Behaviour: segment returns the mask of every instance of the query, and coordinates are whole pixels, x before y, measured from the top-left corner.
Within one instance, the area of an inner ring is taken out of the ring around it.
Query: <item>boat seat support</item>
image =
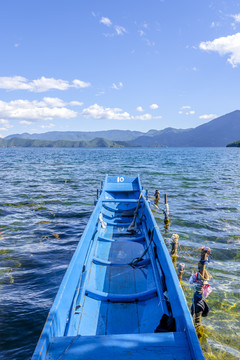
[[[105,261],[96,257],[93,257],[93,263],[98,265],[115,266],[124,266],[131,265],[128,263],[117,263],[115,262]],[[137,266],[141,267],[146,266],[150,264],[150,259],[148,258],[149,259],[145,259],[137,263],[139,264],[135,267],[137,268]]]
[[[156,296],[157,296],[157,290],[158,289],[154,288],[143,292],[131,294],[111,294],[104,292],[103,292],[96,290],[86,289],[85,291],[85,295],[90,297],[96,300],[104,301],[125,303],[143,301],[150,299]]]
[[[113,239],[101,236],[99,236],[98,239],[100,241],[112,242],[117,241],[128,241],[139,242],[143,242],[145,241],[145,237],[143,236],[138,237],[134,238],[130,238],[122,239],[120,236],[120,239]],[[131,234],[127,233],[123,233],[122,235],[121,233],[121,236],[128,235],[128,236]]]

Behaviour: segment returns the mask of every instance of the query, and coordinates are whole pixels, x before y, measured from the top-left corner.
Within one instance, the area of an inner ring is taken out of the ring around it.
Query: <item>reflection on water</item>
[[[140,175],[143,186],[149,190],[150,196],[154,195],[155,189],[160,189],[160,210],[163,206],[163,194],[167,192],[170,209],[170,228],[164,226],[164,218],[162,212],[153,207],[155,216],[170,251],[170,239],[173,233],[178,233],[180,237],[180,247],[177,261],[186,263],[182,284],[187,300],[191,304],[192,290],[188,284],[188,279],[192,271],[196,271],[199,258],[199,248],[203,245],[210,247],[213,253],[213,259],[209,266],[209,270],[213,277],[212,281],[213,291],[208,300],[211,309],[209,317],[203,320],[204,335],[201,341],[206,359],[239,359],[239,346],[240,300],[239,296],[240,244],[240,153],[237,148],[217,149],[164,149],[19,149],[0,149],[0,343],[0,359],[30,359],[57,290],[71,258],[92,211],[96,190],[106,174]]]

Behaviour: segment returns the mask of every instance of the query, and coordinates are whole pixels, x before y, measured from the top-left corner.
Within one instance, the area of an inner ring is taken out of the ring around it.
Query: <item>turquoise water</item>
[[[93,209],[96,191],[106,174],[140,175],[143,187],[152,195],[157,187],[162,195],[167,192],[170,209],[171,224],[169,229],[164,228],[163,215],[153,208],[156,219],[168,247],[172,233],[179,233],[181,246],[177,262],[185,262],[186,270],[183,279],[183,285],[186,296],[190,304],[193,289],[188,286],[188,279],[192,271],[196,270],[200,252],[200,246],[205,245],[212,249],[213,258],[208,267],[209,272],[213,275],[212,283],[213,291],[207,300],[211,308],[209,317],[203,320],[204,334],[202,346],[206,359],[238,359],[240,355],[239,343],[240,303],[240,280],[240,150],[233,148],[106,149],[39,149],[8,148],[0,150],[0,359],[30,359],[52,303],[70,260]]]

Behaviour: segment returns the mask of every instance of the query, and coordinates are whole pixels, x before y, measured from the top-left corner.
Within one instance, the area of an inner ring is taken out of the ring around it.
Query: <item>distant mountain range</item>
[[[240,137],[240,110],[235,111],[215,119],[209,122],[192,129],[181,130],[177,129],[169,128],[159,131],[151,136],[147,135],[147,134],[139,137],[130,142],[136,145],[146,146],[158,144],[166,145],[170,147],[221,147],[225,146],[229,143],[239,139]]]
[[[117,143],[110,140],[105,139],[101,138],[96,138],[90,141],[81,140],[81,141],[58,140],[52,141],[54,140],[45,140],[27,139],[16,137],[8,139],[0,139],[0,148],[3,147],[46,147],[57,148],[61,147],[68,148],[77,148],[82,147],[80,148],[94,147],[98,148],[103,147],[123,147],[123,145]]]
[[[45,140],[49,140],[54,141],[58,140],[79,141],[90,141],[96,138],[102,138],[113,141],[130,141],[135,139],[145,134],[143,132],[126,130],[108,130],[106,131],[85,132],[75,131],[68,131],[64,132],[58,131],[54,131],[38,134],[37,133],[33,134],[26,133],[20,134],[9,135],[4,139],[10,139],[16,137],[24,139]]]
[[[224,147],[228,144],[237,140],[240,138],[240,110],[236,110],[195,128],[187,129],[181,129],[167,128],[163,130],[150,130],[146,133],[136,131],[122,130],[114,130],[90,132],[76,132],[72,131],[64,132],[49,132],[41,134],[31,134],[27,133],[10,135],[0,141],[0,146],[25,146],[17,142],[16,138],[20,139],[37,140],[40,142],[30,142],[24,144],[33,144],[26,146],[79,147],[143,147],[156,147],[160,146],[177,147]]]

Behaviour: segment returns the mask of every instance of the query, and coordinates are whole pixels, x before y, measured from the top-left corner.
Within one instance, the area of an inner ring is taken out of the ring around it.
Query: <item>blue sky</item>
[[[144,131],[169,127],[184,128],[194,127],[216,117],[240,108],[240,3],[236,1],[159,0],[120,0],[57,0],[10,0],[0,2],[0,133],[3,137],[14,133],[56,131],[83,131],[113,129],[126,129]]]

